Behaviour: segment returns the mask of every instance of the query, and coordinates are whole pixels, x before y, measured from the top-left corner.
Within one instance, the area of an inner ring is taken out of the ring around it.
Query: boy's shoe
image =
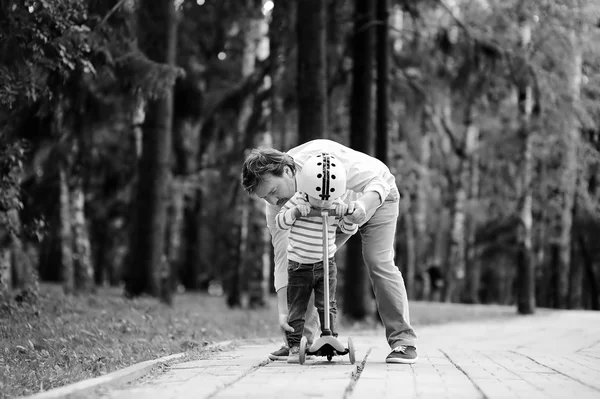
[[[274,360],[287,360],[288,358],[289,353],[289,349],[288,347],[284,345],[279,349],[273,352],[268,355],[269,359]]]
[[[386,363],[412,364],[418,360],[418,356],[415,347],[413,346],[400,345],[393,349],[386,359]]]
[[[287,363],[300,363],[299,358],[299,347],[297,346],[292,346],[289,350],[289,354],[287,358]]]

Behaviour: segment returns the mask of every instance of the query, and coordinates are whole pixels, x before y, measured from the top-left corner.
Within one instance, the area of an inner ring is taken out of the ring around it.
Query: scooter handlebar
[[[307,216],[321,216],[322,214],[322,210],[314,209],[313,207]],[[334,209],[329,209],[328,211],[327,209],[328,216],[335,216],[336,214],[336,210]],[[351,215],[353,213],[347,212],[346,211],[345,216]]]

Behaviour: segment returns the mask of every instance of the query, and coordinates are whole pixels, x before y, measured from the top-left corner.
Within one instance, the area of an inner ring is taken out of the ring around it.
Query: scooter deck
[[[348,353],[348,349],[344,347],[336,337],[330,336],[322,336],[315,341],[307,350],[307,354],[312,355],[323,356],[344,355]]]

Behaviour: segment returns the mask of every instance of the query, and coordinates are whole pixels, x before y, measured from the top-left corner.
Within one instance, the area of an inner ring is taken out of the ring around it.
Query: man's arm
[[[267,226],[271,235],[271,239],[274,250],[274,280],[275,290],[278,291],[283,287],[287,287],[287,255],[288,235],[288,231],[282,230],[276,228],[275,218],[279,210],[277,206],[266,203],[266,214]]]
[[[384,200],[379,192],[375,191],[366,191],[363,196],[362,196],[356,201],[363,204],[367,210],[378,207],[382,204]]]
[[[293,328],[287,324],[289,311],[288,313],[287,294],[287,287],[281,287],[277,292],[277,303],[279,319],[279,323],[282,328],[286,329],[282,322],[283,322],[291,329],[287,331],[294,332]],[[284,320],[280,319],[284,316]]]
[[[335,244],[338,249],[342,247],[348,240],[351,236],[351,235],[343,233],[344,232],[338,231],[336,234]]]
[[[274,249],[274,283],[277,294],[278,320],[281,330],[284,342],[287,345],[286,331],[293,332],[294,330],[288,323],[287,288],[288,279],[287,268],[287,252],[288,234],[289,230],[282,230],[275,227],[275,218],[279,211],[278,207],[267,203],[266,206],[266,212],[267,226],[270,232]]]
[[[349,207],[354,209],[353,210],[352,214],[347,217],[347,220],[355,224],[359,225],[366,221],[368,214],[372,215],[376,209],[383,203],[384,198],[382,198],[380,193],[375,191],[367,191]]]

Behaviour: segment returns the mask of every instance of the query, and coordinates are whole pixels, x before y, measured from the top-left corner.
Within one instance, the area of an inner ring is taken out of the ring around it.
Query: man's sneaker
[[[386,363],[390,363],[411,364],[415,363],[418,359],[416,348],[413,346],[400,345],[393,349],[386,359]]]
[[[289,354],[287,359],[287,363],[299,363],[299,347],[297,346],[292,346],[289,350]]]
[[[289,349],[287,346],[282,346],[281,348],[273,352],[268,355],[269,359],[274,360],[286,360],[288,359]]]

